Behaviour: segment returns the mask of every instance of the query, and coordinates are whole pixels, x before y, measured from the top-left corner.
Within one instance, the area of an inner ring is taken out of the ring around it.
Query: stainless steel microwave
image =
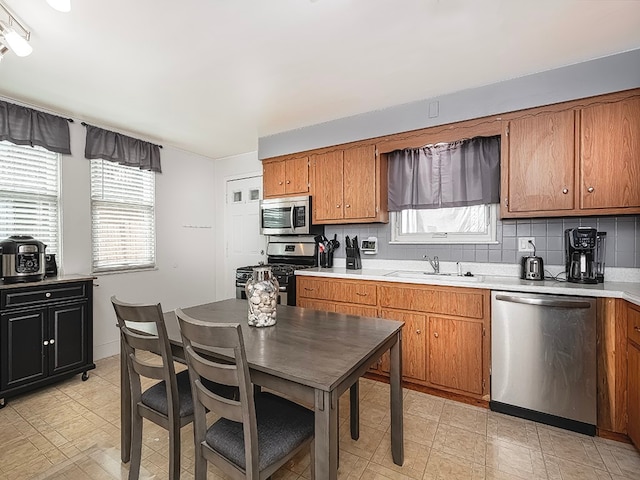
[[[307,235],[311,233],[311,196],[298,196],[273,199],[260,200],[260,233],[266,235]]]

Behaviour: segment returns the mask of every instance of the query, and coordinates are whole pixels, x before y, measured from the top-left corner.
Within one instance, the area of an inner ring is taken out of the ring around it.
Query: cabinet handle
[[[51,339],[49,342],[50,345],[53,345],[55,343],[55,339]]]
[[[46,292],[48,293],[45,293],[45,297],[47,298],[51,297],[51,293],[50,292]]]
[[[314,289],[312,288],[305,287],[304,290],[307,291],[314,291]]]
[[[356,295],[361,296],[367,296],[368,294],[369,293],[364,293],[356,292]]]
[[[594,187],[588,187],[587,190],[590,194],[591,193],[594,191]]]
[[[278,185],[282,185],[283,183],[281,180],[278,184]]]
[[[288,180],[285,182],[288,184],[292,183]]]
[[[416,334],[420,335],[421,334],[421,330],[419,328],[417,331],[416,329]]]
[[[346,204],[345,207],[346,208],[350,208],[350,204]]]
[[[640,332],[640,326],[634,326],[634,330],[638,332]]]
[[[566,188],[565,187],[562,191],[563,194],[568,194],[569,190]]]
[[[435,338],[438,338],[439,336],[437,332],[435,332],[434,335]]]
[[[44,347],[45,346],[49,345],[49,341],[46,341],[46,339],[43,343]]]
[[[337,203],[336,208],[340,208],[340,204],[338,204]]]

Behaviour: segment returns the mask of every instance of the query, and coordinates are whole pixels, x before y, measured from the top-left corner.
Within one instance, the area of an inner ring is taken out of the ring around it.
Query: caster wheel
[[[83,372],[81,377],[82,381],[87,381],[89,377],[89,376],[88,372]]]

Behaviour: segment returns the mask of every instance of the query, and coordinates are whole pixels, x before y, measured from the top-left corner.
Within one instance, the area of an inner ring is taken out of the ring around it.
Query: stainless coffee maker
[[[565,264],[568,282],[588,284],[594,284],[598,283],[597,277],[596,256],[598,232],[595,228],[587,227],[578,227],[565,230]]]

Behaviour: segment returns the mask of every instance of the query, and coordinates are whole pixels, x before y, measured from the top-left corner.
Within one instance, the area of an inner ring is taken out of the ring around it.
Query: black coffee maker
[[[587,227],[578,227],[565,230],[565,264],[568,282],[587,284],[594,284],[598,283],[597,277],[596,256],[598,232],[595,228]]]

